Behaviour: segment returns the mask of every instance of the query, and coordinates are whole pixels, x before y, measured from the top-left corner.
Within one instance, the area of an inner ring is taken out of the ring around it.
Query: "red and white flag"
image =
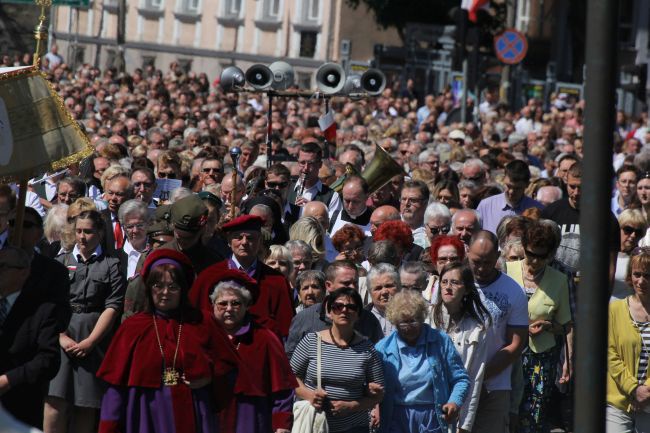
[[[323,115],[318,119],[320,129],[322,130],[327,141],[331,143],[336,143],[336,134],[337,126],[334,117],[333,111],[330,109]]]
[[[475,22],[477,21],[477,11],[480,9],[488,9],[491,0],[462,0],[461,8],[468,11],[468,16],[470,21]]]

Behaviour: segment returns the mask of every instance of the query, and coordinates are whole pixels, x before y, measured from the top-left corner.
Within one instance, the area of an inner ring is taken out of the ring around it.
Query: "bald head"
[[[380,225],[387,221],[396,220],[400,220],[401,218],[399,210],[392,206],[387,205],[383,205],[374,210],[370,218],[370,230],[373,235]]]
[[[329,219],[328,210],[327,206],[323,203],[319,201],[311,201],[305,205],[303,212],[303,216],[310,216],[316,218],[321,224],[326,232],[329,228]]]

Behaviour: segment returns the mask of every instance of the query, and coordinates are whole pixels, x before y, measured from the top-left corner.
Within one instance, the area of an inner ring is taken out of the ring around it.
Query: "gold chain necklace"
[[[156,336],[163,362],[163,367],[164,369],[162,377],[164,386],[173,386],[178,385],[178,381],[180,377],[180,375],[178,371],[175,367],[179,348],[182,328],[182,323],[180,323],[178,329],[178,333],[176,345],[172,366],[171,368],[165,366],[165,357],[158,330],[156,321],[155,314],[153,314],[153,320],[155,332]]]

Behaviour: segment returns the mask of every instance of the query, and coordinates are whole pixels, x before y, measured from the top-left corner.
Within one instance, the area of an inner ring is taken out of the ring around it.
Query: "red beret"
[[[253,297],[255,297],[258,291],[258,283],[247,274],[239,270],[225,268],[227,269],[222,269],[217,272],[213,273],[212,287],[210,292],[210,296],[218,283],[225,281],[234,281],[245,287],[250,292]]]
[[[260,231],[263,224],[263,220],[261,217],[254,215],[242,215],[223,225],[222,228],[222,232],[231,232],[243,230],[247,230]]]
[[[187,288],[191,287],[195,277],[194,269],[190,260],[186,255],[181,252],[167,248],[158,248],[160,249],[153,250],[147,257],[140,272],[143,279],[146,282],[151,270],[158,265],[167,264],[176,264],[181,268],[187,279]]]

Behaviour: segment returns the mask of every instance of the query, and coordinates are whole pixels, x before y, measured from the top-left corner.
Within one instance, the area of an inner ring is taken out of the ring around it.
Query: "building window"
[[[179,12],[183,14],[194,15],[199,14],[200,4],[200,0],[180,0]]]
[[[302,31],[300,34],[300,49],[299,56],[307,58],[314,58],[316,50],[316,45],[318,32],[314,31]]]
[[[280,6],[281,0],[263,0],[262,21],[280,21]]]
[[[307,23],[316,23],[319,21],[320,13],[320,0],[302,0],[302,22]]]
[[[151,66],[155,68],[156,57],[154,56],[144,56],[143,54],[142,59],[142,69],[145,70],[149,66]]]
[[[224,17],[229,18],[239,18],[241,13],[242,5],[242,0],[225,0],[224,5]]]
[[[163,8],[163,1],[165,0],[144,0],[144,8],[150,10],[162,10]]]

